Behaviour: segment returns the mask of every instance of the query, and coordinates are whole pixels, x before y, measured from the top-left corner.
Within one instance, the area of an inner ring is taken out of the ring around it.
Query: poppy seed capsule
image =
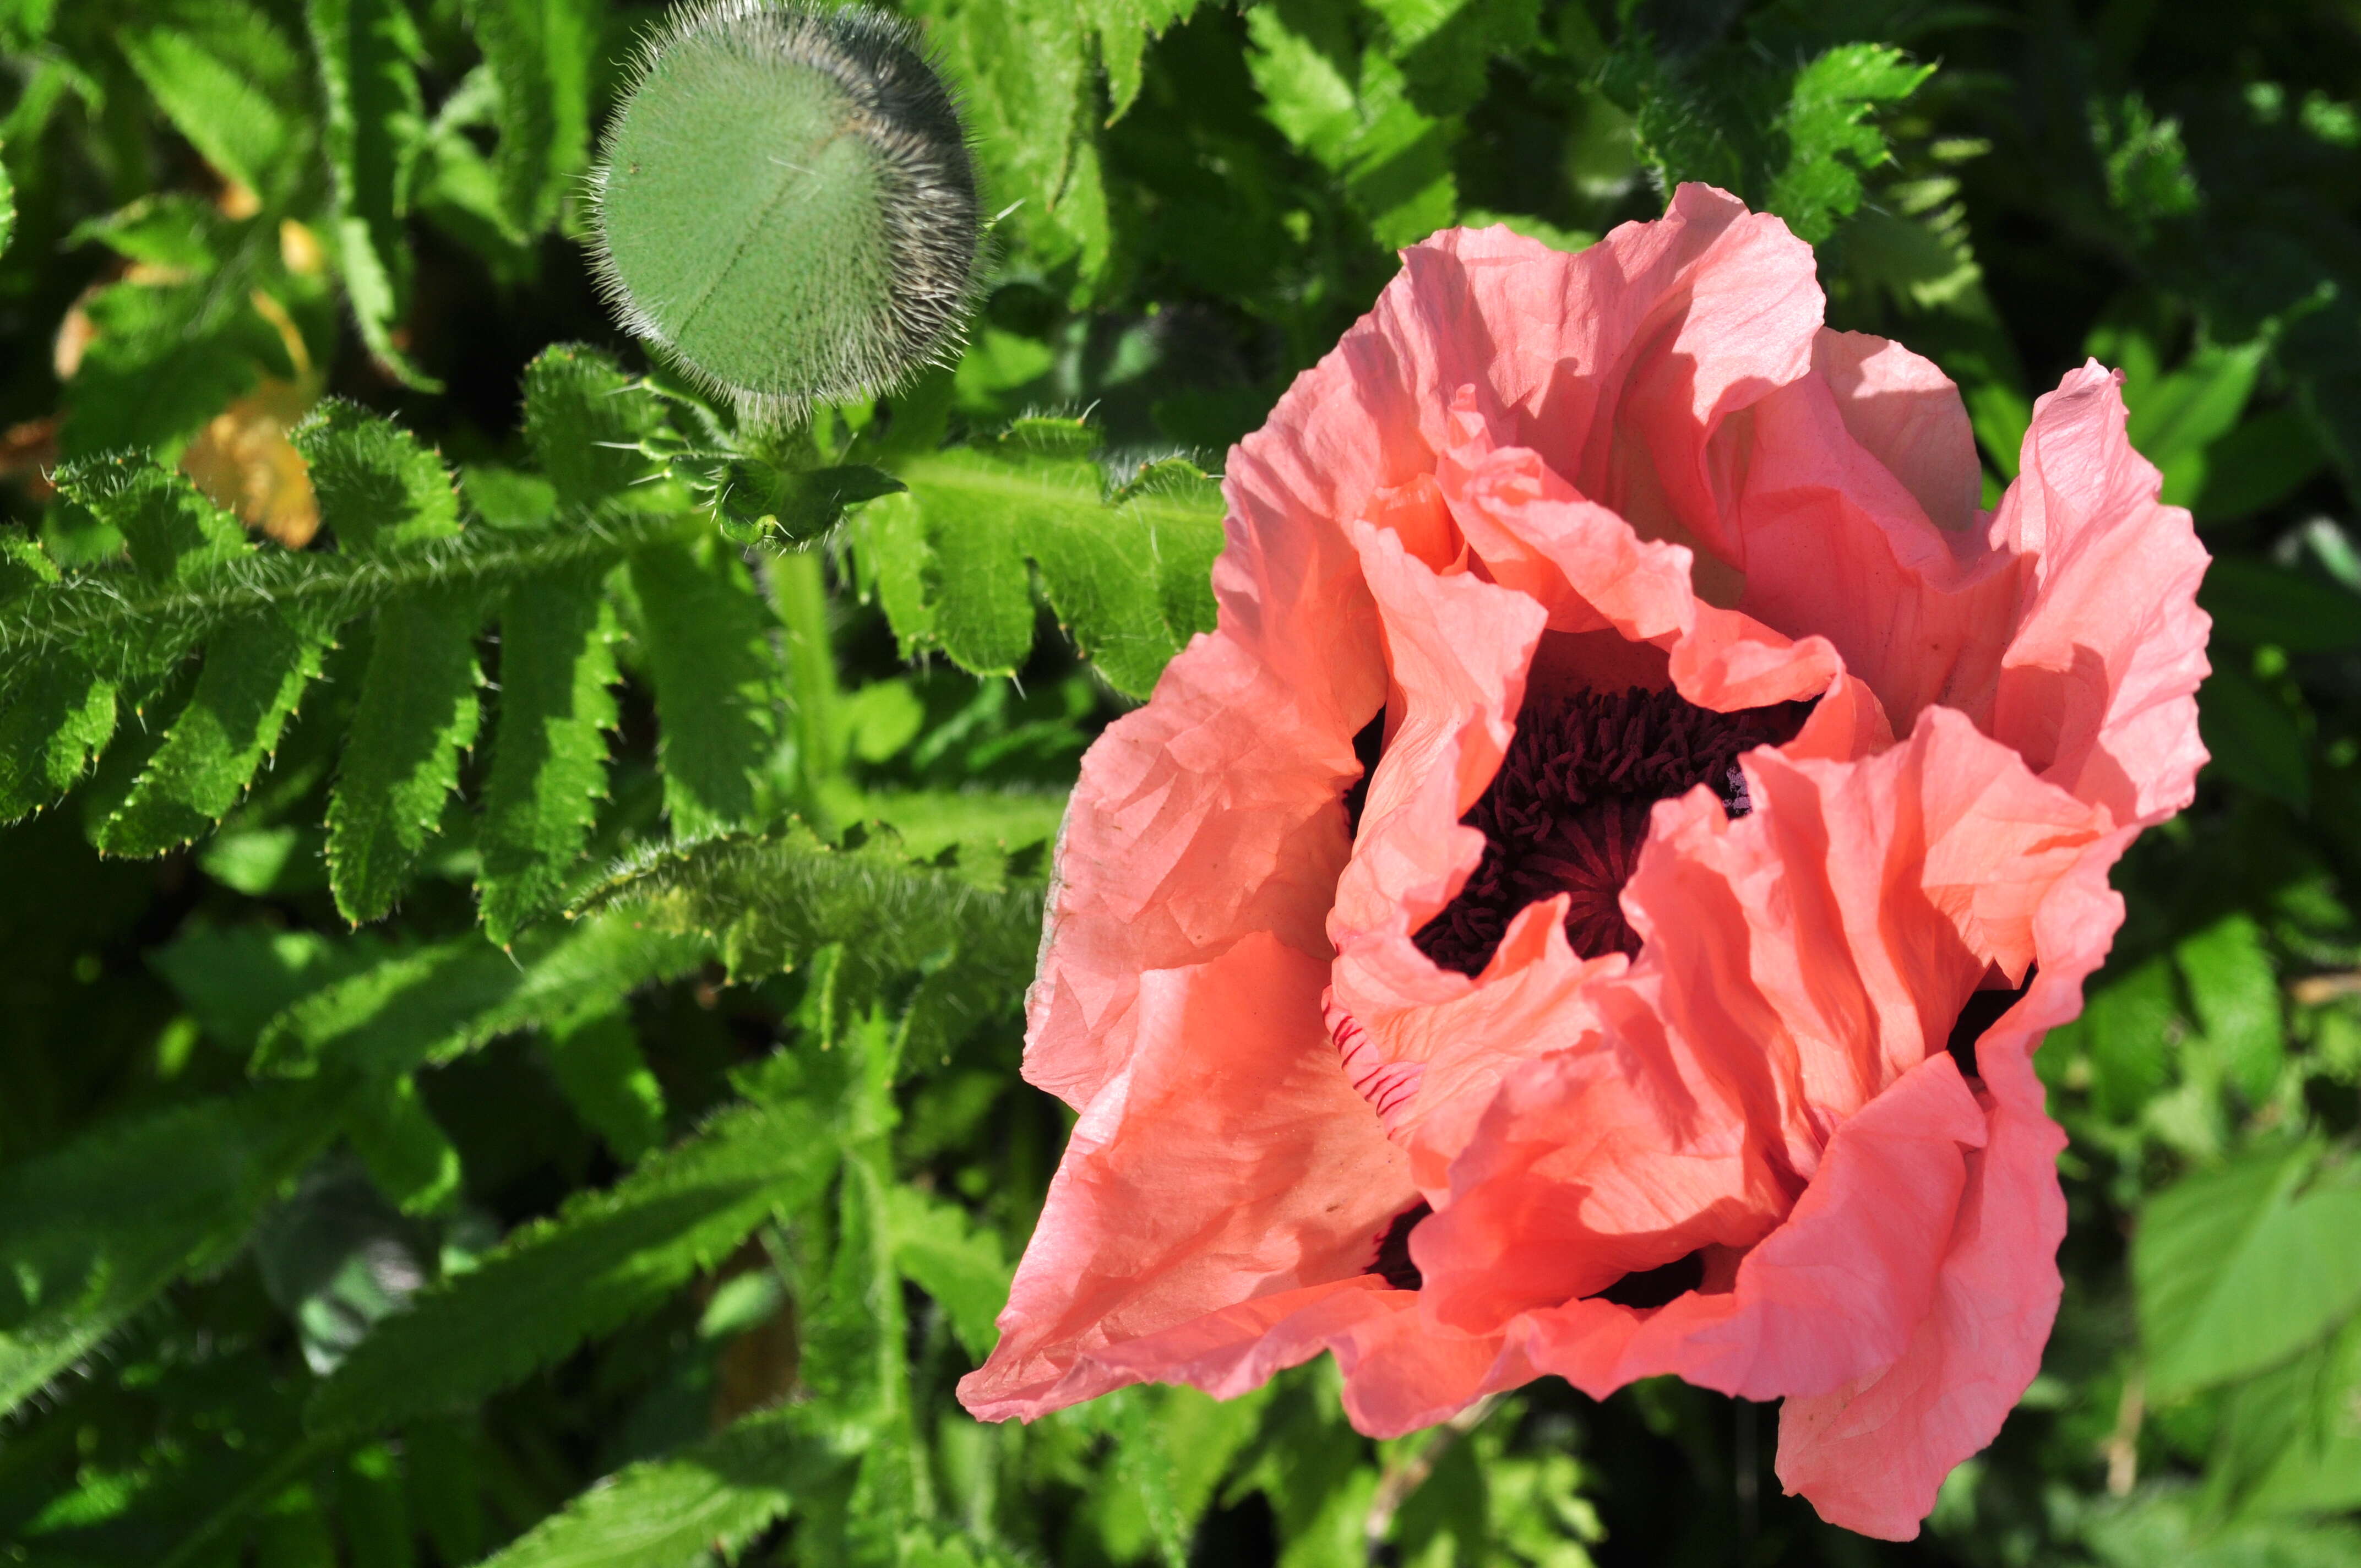
[[[754,407],[790,410],[807,400],[845,398],[884,389],[956,347],[971,293],[979,232],[974,171],[951,94],[922,56],[914,30],[898,19],[862,7],[823,12],[771,0],[714,0],[681,8],[644,40],[594,171],[597,276],[622,323],[710,388]]]

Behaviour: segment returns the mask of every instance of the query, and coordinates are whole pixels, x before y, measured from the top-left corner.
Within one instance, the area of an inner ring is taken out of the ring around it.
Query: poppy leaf
[[[796,1502],[843,1463],[814,1431],[808,1411],[791,1409],[751,1414],[719,1433],[659,1457],[627,1465],[589,1488],[485,1562],[480,1568],[667,1568],[713,1554],[728,1554],[790,1514]]]
[[[616,722],[613,612],[600,590],[601,570],[592,567],[522,583],[509,592],[501,616],[500,703],[478,840],[483,920],[492,940],[506,943],[529,921],[555,906],[588,840],[598,801],[607,794],[608,732]]]
[[[128,1123],[93,1131],[58,1150],[13,1167],[0,1179],[0,1248],[12,1263],[0,1294],[0,1410],[11,1409],[91,1351],[174,1279],[231,1257],[280,1183],[294,1176],[334,1135],[335,1124],[306,1089],[278,1086],[258,1092],[201,1100]]]
[[[445,802],[458,785],[459,755],[474,743],[480,720],[480,685],[472,640],[482,618],[480,598],[470,590],[429,589],[389,605],[379,625],[328,811],[327,861],[338,911],[355,924],[379,918],[391,907],[408,873],[437,828]]]
[[[666,807],[675,837],[686,841],[754,824],[763,811],[763,778],[775,742],[778,662],[770,644],[770,617],[741,561],[710,534],[689,543],[665,543],[635,554],[630,571],[649,634],[645,654],[655,692]]]
[[[2150,1200],[2143,1212],[2132,1259],[2151,1398],[2159,1401],[2265,1370],[2315,1343],[2361,1305],[2361,1254],[2350,1243],[2361,1230],[2361,1185],[2349,1167],[2321,1168],[2316,1146],[2257,1149],[2220,1169],[2189,1176]]]
[[[314,1393],[305,1419],[313,1431],[358,1431],[395,1426],[412,1418],[467,1406],[560,1359],[585,1339],[606,1332],[655,1308],[699,1269],[712,1266],[770,1213],[797,1209],[814,1198],[833,1171],[835,1148],[805,1106],[791,1103],[735,1106],[718,1114],[693,1140],[643,1163],[609,1190],[579,1194],[553,1218],[522,1227],[470,1270],[422,1291],[409,1310],[379,1325]]]
[[[963,1349],[979,1359],[987,1354],[997,1335],[994,1321],[1006,1299],[1011,1269],[995,1234],[979,1227],[959,1207],[907,1187],[895,1187],[887,1201],[896,1269],[941,1305]]]
[[[305,461],[325,524],[335,532],[340,551],[376,554],[458,533],[457,491],[438,455],[401,427],[341,399],[325,400],[289,436]]]

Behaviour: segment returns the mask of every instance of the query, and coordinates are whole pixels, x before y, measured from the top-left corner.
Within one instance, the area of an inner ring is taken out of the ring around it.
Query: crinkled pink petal
[[[1422,1324],[1415,1293],[1389,1289],[1372,1277],[1253,1300],[1141,1340],[1112,1347],[1094,1355],[1124,1383],[1150,1380],[1190,1384],[1217,1398],[1233,1397],[1325,1350],[1334,1352],[1344,1376],[1343,1406],[1355,1429],[1374,1437],[1398,1436],[1448,1418],[1488,1391],[1529,1381],[1537,1374],[1514,1354],[1504,1354],[1499,1338],[1438,1334]]]
[[[1431,1323],[1468,1334],[1499,1333],[1520,1312],[1553,1307],[1604,1288],[1627,1273],[1655,1267],[1707,1245],[1750,1245],[1778,1221],[1786,1196],[1767,1180],[1740,1108],[1684,1081],[1667,1055],[1629,1048],[1629,1041],[1598,1035],[1509,1072],[1452,1169],[1450,1200],[1411,1234],[1411,1253],[1424,1277],[1419,1303]]]
[[[2195,606],[2195,592],[2208,563],[2186,510],[2158,503],[2159,474],[2127,444],[2118,375],[2091,362],[2037,401],[2022,449],[2022,469],[1990,525],[1995,548],[2035,558],[1990,703],[1988,729],[2046,778],[2110,812],[2118,824],[2150,824],[2187,805],[2206,756],[2195,724],[2195,691],[2210,670],[2204,651],[2211,619]]]
[[[1756,1400],[1829,1389],[1890,1365],[1906,1348],[1932,1302],[1968,1172],[1968,1153],[1986,1142],[1985,1117],[1949,1058],[1938,1054],[1914,1069],[1832,1136],[1822,1168],[1784,1222],[1743,1257],[1730,1290],[1690,1292],[1658,1309],[1637,1310],[1594,1299],[1532,1313],[1521,1346],[1533,1364],[1600,1398],[1635,1378],[1670,1372],[1695,1385]]]
[[[1584,498],[1533,449],[1498,445],[1464,390],[1453,414],[1452,439],[1438,467],[1438,485],[1470,547],[1492,574],[1548,608],[1553,630],[1577,634],[1608,628],[1632,642],[1653,643],[1668,653],[1666,676],[1692,703],[1724,711],[1820,695],[1842,669],[1833,647],[1815,635],[1793,640],[1748,616],[1705,602],[1692,584],[1697,553],[1685,545],[1644,539],[1625,518]]]
[[[1628,916],[1646,945],[1628,984],[1649,984],[1666,1027],[1689,1043],[1790,1171],[1808,1179],[1833,1128],[1943,1043],[1960,1006],[1993,965],[2019,975],[2031,956],[2026,915],[2046,886],[2070,871],[2100,831],[2085,806],[2032,777],[2016,758],[1953,712],[1928,708],[1906,742],[1858,762],[1799,761],[1763,749],[1741,760],[1754,812],[1732,821],[1704,791],[1658,805],[1653,837],[1622,898]]]
[[[1410,935],[1451,899],[1482,856],[1482,834],[1458,821],[1491,779],[1509,743],[1528,664],[1546,618],[1531,598],[1469,575],[1440,576],[1407,552],[1395,533],[1356,524],[1365,576],[1378,608],[1397,695],[1389,708],[1400,717],[1370,784],[1352,857],[1336,883],[1326,928],[1338,957],[1337,994],[1347,1009],[1360,1014],[1371,993],[1439,1003],[1466,991],[1466,978],[1439,970],[1412,946]]]
[[[1513,917],[1494,957],[1477,982],[1448,1002],[1390,1009],[1368,1004],[1367,1014],[1379,1033],[1355,1018],[1363,1054],[1378,1066],[1363,1072],[1415,1070],[1414,1088],[1400,1104],[1381,1109],[1389,1135],[1410,1150],[1412,1178],[1432,1201],[1447,1195],[1449,1164],[1463,1147],[1504,1074],[1523,1061],[1576,1047],[1600,1027],[1595,1008],[1585,999],[1585,986],[1597,976],[1620,972],[1630,961],[1620,952],[1586,959],[1573,952],[1565,934],[1565,900],[1559,898],[1530,905]]]
[[[2026,993],[1977,1043],[1976,1055],[1991,1130],[1983,1151],[1971,1157],[1968,1180],[1931,1310],[1895,1364],[1829,1393],[1788,1401],[1783,1411],[1776,1469],[1788,1491],[1805,1494],[1829,1522],[1884,1539],[1912,1539],[1951,1467],[1989,1443],[2037,1372],[2061,1292],[2055,1255],[2067,1223],[2055,1166],[2066,1136],[2048,1116],[2030,1058],[2045,1032],[2081,1012],[2082,984],[2103,960],[2123,915],[2122,901],[2106,885],[2107,871],[2132,834],[2122,829],[2094,847],[2050,893],[2034,919],[2039,971]]]
[[[1306,706],[1267,665],[1226,635],[1200,639],[1166,670],[1156,701],[1113,724],[1087,756],[1061,833],[1039,971],[1027,997],[1028,1037],[1024,1076],[1080,1109],[1125,1066],[1135,1047],[1140,975],[1211,959],[1250,931],[1272,930],[1308,954],[1322,950],[1328,896],[1349,849],[1340,795],[1359,771],[1349,742],[1357,719]]]
[[[1893,342],[1868,334],[1824,330],[1814,340],[1813,368],[1829,388],[1849,434],[1909,492],[1930,522],[1952,534],[1963,533],[1976,524],[1982,476],[1971,422],[1957,386],[1931,362]]]
[[[1352,1279],[1367,1269],[1382,1228],[1415,1198],[1401,1156],[1342,1076],[1318,1012],[1326,967],[1267,933],[1255,933],[1201,966],[1140,976],[1134,1048],[1126,1065],[1084,1107],[999,1321],[1003,1336],[985,1365],[961,1384],[962,1402],[986,1419],[1037,1415],[1134,1379],[1094,1354],[1264,1296]]]
[[[1924,707],[1962,686],[1990,681],[2004,647],[2019,580],[2015,565],[1973,533],[1938,526],[1912,488],[1968,485],[1979,470],[1956,392],[1932,366],[1882,340],[1823,332],[1815,351],[1815,372],[1776,390],[1750,410],[1751,439],[1736,517],[1746,587],[1739,609],[1790,634],[1817,633],[1832,641],[1849,669],[1873,688],[1894,727],[1905,732]],[[1946,510],[1956,525],[1972,520],[1955,504]],[[1870,377],[1885,390],[1869,394]]]
[[[1874,1534],[1911,1534],[1948,1468],[1988,1440],[2032,1373],[2057,1300],[2058,1143],[2026,1058],[2041,1029],[2070,1014],[2120,916],[2103,877],[2132,830],[2186,802],[2202,755],[2192,718],[2206,623],[2192,603],[2203,553],[2124,438],[2121,398],[2093,366],[2037,405],[2019,479],[1996,515],[1976,516],[1980,468],[1957,389],[1927,362],[1882,340],[1825,331],[1808,247],[1719,192],[1686,186],[1661,223],[1626,225],[1576,258],[1496,231],[1446,233],[1413,249],[1377,305],[1230,456],[1218,629],[1176,659],[1148,708],[1113,726],[1087,760],[1059,856],[1040,976],[1028,1000],[1027,1075],[1083,1109],[988,1365],[961,1387],[980,1415],[1030,1415],[1143,1377],[1235,1393],[1327,1346],[1346,1372],[1346,1409],[1364,1431],[1400,1432],[1550,1369],[1596,1392],[1656,1371],[1755,1397],[1788,1396],[1779,1473],[1834,1520]],[[1491,780],[1527,692],[1665,686],[1721,711],[1817,697],[1801,734],[1742,760],[1752,813],[1733,821],[1707,790],[1658,805],[1623,910],[1645,943],[1637,962],[1573,954],[1557,899],[1524,910],[1475,979],[1428,963],[1410,938],[1458,891],[1482,848],[1458,819]],[[2035,972],[2030,992],[1977,1048],[1982,1079],[1963,1080],[1941,1045],[1970,991]],[[1652,1311],[1596,1298],[1615,1277],[1695,1253],[1708,1264],[1703,1287]],[[1402,1292],[1367,1274],[1380,1230],[1421,1191],[1436,1209],[1409,1240],[1424,1287]],[[1358,729],[1383,709],[1388,742],[1350,845],[1342,804]]]

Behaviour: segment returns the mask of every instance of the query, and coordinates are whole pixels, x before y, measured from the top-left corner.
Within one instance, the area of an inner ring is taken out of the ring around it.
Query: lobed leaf
[[[1031,650],[1033,617],[1027,563],[1038,570],[1048,598],[1077,645],[1117,690],[1147,696],[1164,666],[1191,636],[1213,625],[1209,574],[1222,540],[1219,492],[1202,474],[1175,459],[1158,464],[1109,498],[1095,464],[1075,450],[1087,433],[1077,421],[1024,421],[990,449],[953,448],[909,460],[899,470],[909,495],[873,503],[862,512],[855,546],[873,557],[867,574],[906,653],[931,643],[974,674],[1012,674]]]
[[[116,687],[75,656],[63,655],[25,674],[0,701],[0,823],[13,822],[49,804],[70,789],[109,742],[117,722]]]
[[[651,506],[680,498],[675,486],[637,494],[661,473],[660,466],[644,447],[665,429],[664,409],[659,398],[642,384],[626,376],[609,355],[579,345],[557,345],[543,351],[525,370],[523,424],[528,443],[563,507],[586,508],[612,503]]]
[[[807,1108],[789,1102],[738,1106],[717,1116],[697,1138],[642,1164],[609,1191],[577,1194],[555,1218],[522,1227],[472,1269],[422,1292],[409,1311],[383,1322],[315,1392],[306,1418],[315,1431],[373,1431],[446,1409],[462,1409],[564,1357],[578,1344],[653,1310],[699,1270],[713,1266],[772,1212],[796,1210],[815,1199],[835,1168],[835,1146]]]
[[[602,8],[595,0],[469,0],[467,14],[495,90],[492,117],[500,135],[493,159],[501,200],[511,225],[520,234],[535,235],[548,228],[558,215],[566,182],[578,176],[589,162],[590,80]]]
[[[608,733],[616,723],[613,615],[600,587],[604,563],[587,563],[582,568],[522,583],[509,592],[501,620],[501,700],[478,839],[483,919],[489,938],[505,945],[531,920],[555,907],[563,896],[572,867],[581,855],[607,785]]]
[[[376,554],[452,536],[460,532],[456,489],[439,456],[407,431],[344,400],[331,398],[321,402],[289,436],[305,461],[325,525],[333,530],[341,552]]]
[[[996,1318],[1007,1300],[1012,1268],[1004,1256],[997,1234],[976,1225],[961,1208],[906,1186],[890,1190],[886,1206],[895,1267],[903,1277],[924,1290],[943,1309],[961,1346],[979,1361],[988,1354],[997,1339]]]
[[[426,130],[423,102],[413,62],[424,53],[403,0],[307,0],[306,19],[324,92],[324,138],[335,193],[335,228],[345,284],[363,341],[378,364],[403,383],[419,390],[440,391],[441,384],[417,371],[393,340],[408,291],[411,254],[402,227],[415,161]]]
[[[93,842],[104,853],[151,857],[188,843],[211,828],[236,805],[310,683],[318,676],[331,630],[300,606],[237,622],[212,639],[193,691],[121,802],[93,833]]]
[[[379,612],[358,702],[327,811],[326,853],[332,890],[340,914],[357,926],[390,912],[411,869],[436,830],[446,799],[457,789],[459,754],[474,744],[480,719],[479,676],[473,641],[482,617],[480,594],[464,589],[425,589],[395,600]]]
[[[666,1106],[663,1090],[642,1052],[625,1009],[584,1014],[578,1012],[546,1027],[546,1057],[558,1088],[586,1124],[598,1133],[619,1161],[631,1165],[662,1145],[665,1133]]]
[[[126,58],[165,115],[213,166],[265,198],[286,196],[300,174],[310,139],[304,60],[294,45],[263,10],[243,0],[167,0],[141,7],[117,37]]]
[[[989,893],[949,872],[911,862],[890,843],[877,839],[854,850],[831,849],[798,823],[764,837],[710,840],[694,847],[657,850],[624,866],[584,899],[585,912],[622,914],[653,930],[688,933],[714,942],[733,975],[746,977],[793,969],[824,947],[841,943],[853,995],[895,974],[962,955],[968,962],[991,965],[1011,980],[1029,971],[1038,926],[1041,887],[1032,883]]]
[[[750,826],[762,815],[761,783],[776,741],[777,661],[769,639],[771,619],[742,563],[710,534],[691,543],[667,543],[639,552],[631,562],[631,574],[648,633],[644,654],[654,688],[666,806],[675,838],[686,841]]]
[[[197,1102],[131,1122],[100,1126],[58,1150],[0,1170],[0,1253],[11,1265],[0,1280],[0,1410],[10,1409],[81,1359],[176,1277],[218,1266],[235,1252],[264,1205],[334,1135],[335,1122],[307,1086],[274,1086]]]
[[[395,953],[359,972],[304,997],[277,1016],[260,1035],[250,1069],[258,1074],[304,1077],[330,1070],[383,1078],[448,1059],[510,1033],[609,1011],[639,986],[677,977],[695,969],[707,956],[702,938],[636,927],[619,920],[594,920],[533,939],[512,955],[471,936]]]
[[[482,1564],[482,1568],[680,1568],[706,1561],[708,1552],[728,1556],[787,1515],[814,1478],[844,1463],[809,1411],[797,1409],[749,1415],[718,1435],[656,1459],[642,1461],[606,1477]]]

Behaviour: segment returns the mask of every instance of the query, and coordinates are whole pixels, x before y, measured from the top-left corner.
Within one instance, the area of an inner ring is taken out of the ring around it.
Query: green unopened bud
[[[807,400],[841,400],[884,389],[956,350],[971,298],[980,225],[973,168],[953,101],[905,22],[865,8],[821,11],[778,0],[711,0],[681,8],[646,40],[595,170],[598,276],[623,323],[708,386],[756,409],[791,411]]]

